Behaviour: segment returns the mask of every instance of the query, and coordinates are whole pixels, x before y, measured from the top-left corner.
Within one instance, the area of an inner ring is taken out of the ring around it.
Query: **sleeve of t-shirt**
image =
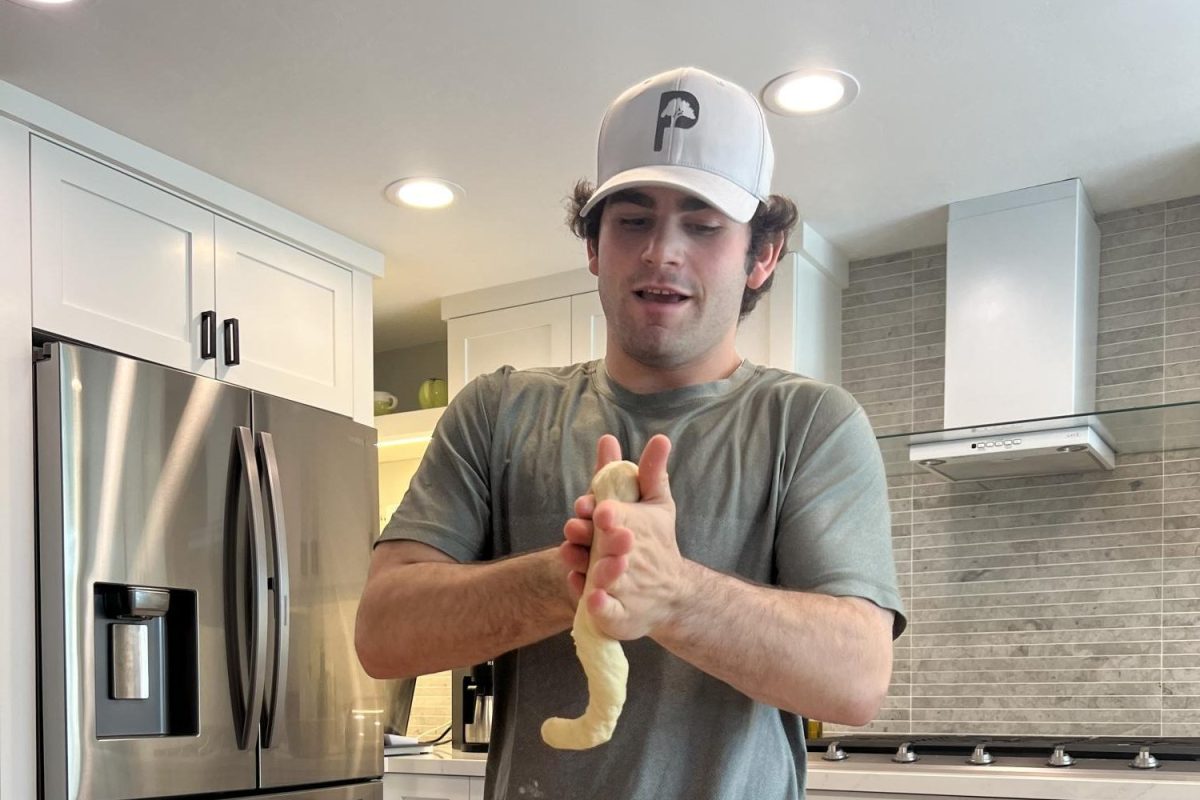
[[[399,540],[417,541],[434,547],[460,562],[476,561],[487,557],[491,520],[490,463],[492,422],[497,416],[499,390],[506,371],[502,370],[474,380],[462,389],[451,402],[436,426],[433,436],[401,502],[376,542]]]
[[[867,416],[851,395],[840,387],[830,386],[822,395],[803,432],[799,459],[782,506],[775,546],[780,586],[830,595],[861,597],[895,613],[893,635],[898,637],[907,625],[898,589],[892,545],[886,477],[880,451]]]

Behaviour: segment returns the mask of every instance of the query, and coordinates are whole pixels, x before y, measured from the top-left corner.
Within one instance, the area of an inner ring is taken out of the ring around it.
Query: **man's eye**
[[[640,228],[645,226],[648,222],[647,218],[639,217],[633,218],[621,218],[620,223],[622,227],[631,228]]]
[[[718,225],[712,225],[694,224],[690,227],[696,232],[705,235],[716,233],[722,228]]]

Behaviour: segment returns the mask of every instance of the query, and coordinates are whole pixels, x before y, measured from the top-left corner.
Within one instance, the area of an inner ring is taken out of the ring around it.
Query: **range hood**
[[[1090,204],[1078,178],[951,204],[947,237],[944,432],[910,439],[909,458],[919,466],[950,481],[1026,476],[1113,469],[1114,454],[1102,425],[1078,420],[1000,425],[1000,421],[1088,415],[1094,408],[1099,275],[1099,233]]]

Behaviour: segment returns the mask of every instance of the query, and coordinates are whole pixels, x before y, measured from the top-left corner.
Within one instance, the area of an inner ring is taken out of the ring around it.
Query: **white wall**
[[[34,437],[32,399],[30,249],[28,130],[0,115],[0,443],[0,581],[0,693],[0,797],[4,800],[29,800],[36,796],[35,679]]]

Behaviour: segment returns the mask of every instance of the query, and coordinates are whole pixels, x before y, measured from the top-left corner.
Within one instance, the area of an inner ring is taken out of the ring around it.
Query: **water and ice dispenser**
[[[194,735],[198,732],[197,628],[195,591],[97,583],[95,587],[95,614],[96,736],[102,737]]]

